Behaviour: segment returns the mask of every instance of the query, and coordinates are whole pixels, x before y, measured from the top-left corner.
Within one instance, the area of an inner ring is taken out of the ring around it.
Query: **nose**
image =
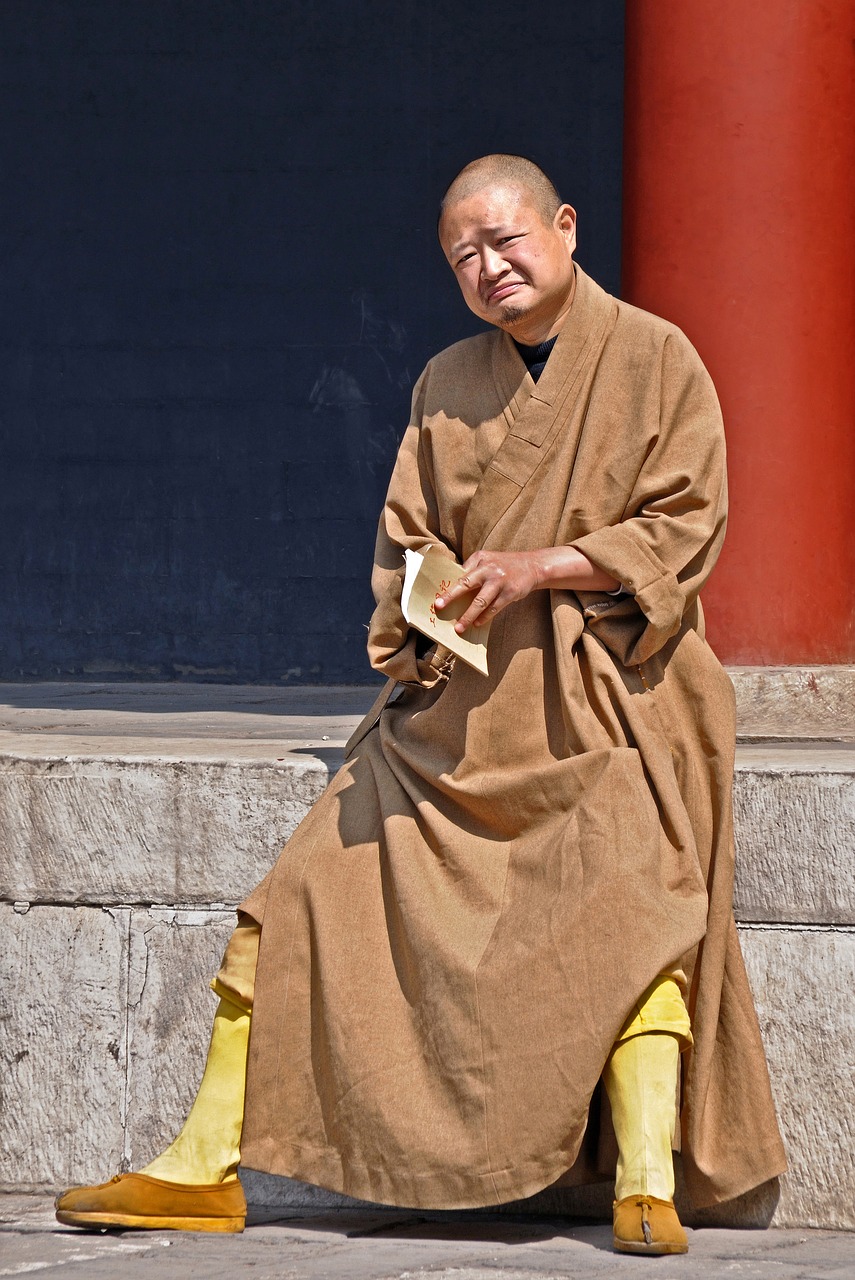
[[[499,277],[507,267],[502,255],[490,246],[484,246],[481,255],[481,276],[486,281],[490,281]]]

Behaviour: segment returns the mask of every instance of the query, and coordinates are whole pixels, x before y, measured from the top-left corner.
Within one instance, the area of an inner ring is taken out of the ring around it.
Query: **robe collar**
[[[599,351],[616,313],[616,302],[575,264],[576,290],[572,305],[538,383],[533,380],[508,333],[496,329],[491,350],[491,374],[509,432],[488,465],[469,506],[463,532],[463,552],[466,557],[484,545],[489,534],[531,478],[556,435],[563,429],[571,430],[571,414],[565,411],[580,383],[591,358]],[[573,416],[578,441],[584,415]]]

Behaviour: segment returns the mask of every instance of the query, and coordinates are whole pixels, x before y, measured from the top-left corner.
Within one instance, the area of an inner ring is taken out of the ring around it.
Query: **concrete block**
[[[235,924],[234,912],[156,909],[133,911],[130,924],[128,1012],[128,1073],[126,1118],[125,1167],[138,1169],[156,1155],[175,1137],[187,1114],[203,1071],[217,998],[207,985],[218,970],[222,953]]]
[[[128,911],[107,911],[96,908],[39,906],[24,910],[0,903],[0,928],[3,938],[0,978],[3,1012],[0,1022],[0,1125],[5,1183],[16,1186],[56,1186],[99,1179],[117,1170],[122,1155],[125,1089]]]
[[[0,876],[0,896],[10,899],[103,903],[235,903],[265,875],[288,836],[323,789],[340,760],[340,748],[313,746],[305,758],[272,742],[185,742],[175,739],[169,753],[143,755],[137,742],[115,743],[109,755],[73,754],[57,757],[24,753],[23,745],[0,756],[0,822],[6,854]],[[735,908],[739,920],[804,922],[855,924],[855,885],[848,869],[855,846],[855,751],[841,747],[740,747],[734,796],[738,854]]]
[[[855,664],[751,667],[747,666],[727,667],[728,673],[733,683],[736,697],[738,732],[742,739],[855,739]]]
[[[739,932],[766,1048],[775,1098],[791,1170],[781,1180],[781,1198],[774,1218],[777,1226],[820,1226],[855,1229],[855,1133],[853,1127],[855,1092],[855,931],[801,928],[743,927]]]
[[[768,746],[739,748],[734,788],[734,812],[737,846],[737,861],[734,909],[738,921],[793,922],[855,924],[855,881],[851,872],[855,843],[855,750],[839,746]]]
[[[12,900],[46,900],[92,903],[236,903],[267,873],[282,845],[328,782],[327,767],[317,759],[290,757],[278,764],[275,746],[266,748],[267,759],[254,758],[231,742],[231,758],[212,759],[211,743],[204,758],[176,758],[183,744],[175,741],[176,756],[134,758],[133,744],[125,744],[121,754],[52,758],[6,754],[0,760],[0,825],[7,854],[0,877],[0,897]]]

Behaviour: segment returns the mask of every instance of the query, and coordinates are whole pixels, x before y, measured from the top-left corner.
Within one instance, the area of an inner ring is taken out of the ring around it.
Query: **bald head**
[[[444,215],[452,206],[490,187],[513,187],[523,192],[538,211],[546,224],[551,224],[562,202],[554,185],[542,169],[532,161],[522,156],[498,153],[477,159],[466,165],[454,179],[440,202],[439,219],[440,225]]]
[[[576,214],[570,205],[561,203],[556,189],[541,169],[531,161],[516,155],[495,154],[473,161],[458,174],[443,198],[438,228],[440,243],[469,307],[478,317],[505,330],[523,344],[535,344],[556,335],[569,311],[574,294],[575,270],[572,257],[576,243]]]

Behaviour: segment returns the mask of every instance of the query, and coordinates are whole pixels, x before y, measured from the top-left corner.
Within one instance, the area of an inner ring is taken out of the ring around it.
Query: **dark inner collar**
[[[533,378],[536,382],[544,368],[557,339],[557,335],[536,345],[526,345],[513,340],[516,348]]]

